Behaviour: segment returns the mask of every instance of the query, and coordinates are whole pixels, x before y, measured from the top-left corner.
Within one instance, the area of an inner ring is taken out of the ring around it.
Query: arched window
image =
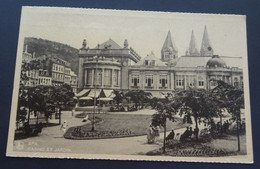
[[[198,76],[198,85],[199,87],[203,87],[204,85],[204,78],[202,76]]]
[[[239,86],[239,82],[237,77],[235,77],[234,80],[234,86],[237,87]]]

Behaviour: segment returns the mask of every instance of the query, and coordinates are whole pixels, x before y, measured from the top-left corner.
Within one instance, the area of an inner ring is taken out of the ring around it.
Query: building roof
[[[78,76],[74,73],[76,72],[70,71],[70,75],[73,76]]]
[[[205,25],[204,32],[202,42],[200,52],[202,57],[203,56],[213,56],[213,52],[214,52],[213,48],[211,44],[207,30],[207,28]]]
[[[152,53],[148,55],[144,58],[135,64],[134,66],[166,66],[166,64],[160,60],[160,59],[155,56],[153,52],[150,52]],[[146,61],[148,61],[148,65],[145,64]],[[150,64],[152,63],[153,60],[154,62],[154,64]]]
[[[226,68],[227,66],[224,60],[219,57],[220,56],[215,55],[210,59],[208,60],[207,65],[206,63],[207,68]]]
[[[168,33],[162,48],[162,51],[168,51],[168,50],[172,52],[177,52],[178,50],[173,40],[172,39],[171,33],[169,30]]]
[[[176,68],[191,68],[202,67],[206,67],[207,63],[212,57],[194,56],[182,56],[177,59],[175,65]],[[235,67],[242,68],[242,57],[233,57],[219,56],[226,64],[227,67]]]
[[[193,29],[192,31],[191,38],[189,46],[189,55],[192,55],[199,56],[200,54],[197,47],[196,39],[194,33]]]
[[[122,47],[115,42],[115,41],[110,38],[110,39],[105,42],[101,44],[99,44],[93,49],[122,49]]]

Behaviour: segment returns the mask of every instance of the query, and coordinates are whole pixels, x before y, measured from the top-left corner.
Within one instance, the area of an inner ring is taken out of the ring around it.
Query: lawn
[[[82,126],[74,127],[69,128],[65,135],[64,136],[65,138],[74,139],[88,139],[107,138],[124,137],[135,136],[146,135],[147,133],[148,128],[151,122],[152,117],[151,115],[121,114],[96,114],[97,119],[99,119],[99,121],[95,126],[95,132],[90,132],[92,127],[91,123],[86,124]],[[167,130],[182,128],[187,126],[187,124],[183,124],[181,119],[177,119],[177,121],[173,123],[174,122],[168,121],[167,124]],[[91,115],[89,115],[89,119],[93,119]],[[161,131],[162,133],[162,128]]]

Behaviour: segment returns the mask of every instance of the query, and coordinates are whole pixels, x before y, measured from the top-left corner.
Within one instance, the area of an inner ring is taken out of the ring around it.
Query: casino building
[[[214,50],[211,44],[206,26],[205,27],[201,47],[199,52],[193,30],[192,32],[189,47],[184,56],[178,56],[178,50],[169,31],[161,50],[161,59],[157,58],[152,52],[142,59],[135,50],[130,47],[126,39],[122,47],[111,39],[91,49],[87,46],[86,40],[83,41],[82,47],[79,51],[79,65],[78,84],[79,90],[78,97],[85,96],[95,89],[98,91],[97,98],[101,91],[104,91],[106,97],[115,89],[127,91],[128,90],[142,90],[151,92],[154,97],[162,97],[163,93],[180,89],[186,89],[189,87],[194,87],[208,89],[213,89],[216,85],[216,83],[210,79],[222,80],[236,87],[243,88],[242,57],[219,56],[214,54]]]

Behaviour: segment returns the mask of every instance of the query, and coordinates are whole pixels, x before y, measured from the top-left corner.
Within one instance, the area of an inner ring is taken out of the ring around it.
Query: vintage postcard
[[[18,157],[68,158],[127,160],[170,161],[201,162],[244,163],[253,163],[253,156],[250,111],[246,29],[246,16],[238,15],[198,14],[117,10],[85,9],[49,7],[23,7],[22,9],[10,121],[7,156]]]

